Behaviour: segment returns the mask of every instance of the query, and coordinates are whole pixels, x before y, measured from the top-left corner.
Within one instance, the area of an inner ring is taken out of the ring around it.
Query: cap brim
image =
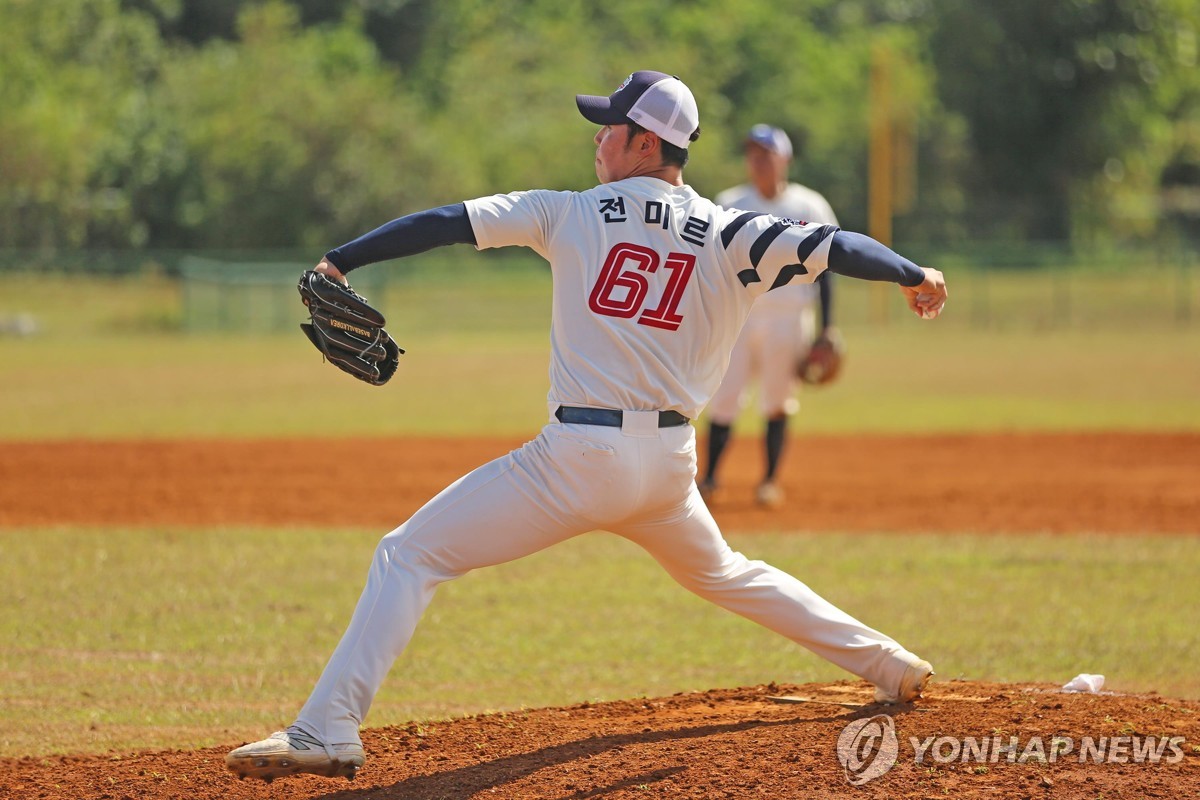
[[[779,151],[773,140],[760,138],[760,137],[749,136],[744,139],[744,145],[756,145],[777,154]]]
[[[613,108],[609,97],[585,95],[577,95],[576,100],[578,109],[584,118],[593,123],[600,125],[608,125],[623,124],[629,121],[625,114]]]

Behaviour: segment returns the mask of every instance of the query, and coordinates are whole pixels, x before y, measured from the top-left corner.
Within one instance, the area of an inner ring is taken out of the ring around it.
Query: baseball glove
[[[396,372],[400,353],[404,353],[384,329],[385,318],[360,295],[341,283],[314,271],[305,271],[299,280],[298,290],[310,316],[310,321],[299,326],[312,343],[334,366],[359,379],[377,386],[385,384]]]
[[[802,382],[809,385],[821,385],[830,383],[838,376],[843,364],[845,352],[844,340],[835,329],[826,329],[813,342],[807,353],[800,361],[797,367],[797,375]]]

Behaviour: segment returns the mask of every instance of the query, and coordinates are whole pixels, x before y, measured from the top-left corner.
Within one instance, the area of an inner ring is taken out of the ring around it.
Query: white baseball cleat
[[[776,509],[782,506],[785,498],[784,492],[780,486],[772,481],[767,481],[760,484],[756,490],[756,501],[761,507],[772,509]]]
[[[269,783],[276,778],[305,773],[328,777],[345,777],[352,781],[365,760],[364,748],[358,743],[327,745],[297,726],[292,726],[285,730],[274,733],[266,739],[241,746],[226,755],[226,766],[240,778],[255,777]]]
[[[922,692],[934,674],[932,665],[924,660],[918,660],[907,666],[902,677],[897,691],[893,694],[880,687],[876,687],[875,694],[875,702],[883,704],[897,704],[908,703],[920,697]]]

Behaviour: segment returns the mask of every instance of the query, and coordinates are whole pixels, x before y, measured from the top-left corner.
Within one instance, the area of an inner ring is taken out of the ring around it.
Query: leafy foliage
[[[404,212],[489,193],[535,187],[582,189],[592,184],[590,126],[573,112],[572,94],[609,92],[632,69],[655,68],[681,75],[697,93],[704,129],[688,168],[688,182],[710,195],[744,178],[739,151],[743,131],[759,120],[784,126],[799,146],[794,177],[826,192],[847,227],[865,229],[870,65],[880,43],[899,55],[893,82],[917,123],[918,202],[896,224],[901,239],[939,241],[986,237],[1104,241],[1200,233],[1200,70],[1196,69],[1200,10],[1194,0],[1034,0],[982,4],[973,0],[694,0],[652,4],[601,4],[572,0],[13,0],[0,4],[0,25],[9,33],[0,61],[0,247],[328,247]]]
[[[1128,199],[1130,192],[1151,197],[1167,162],[1180,156],[1180,139],[1193,138],[1200,115],[1195,44],[1200,8],[1190,0],[1017,0],[1001,3],[943,0],[930,40],[934,66],[943,80],[941,99],[970,122],[970,139],[978,165],[977,180],[992,188],[992,196],[971,227],[988,227],[987,218],[1004,217],[1014,233],[1040,238],[1066,238],[1077,221],[1093,232],[1114,217],[1112,206]],[[1153,231],[1144,218],[1124,221],[1145,233]]]

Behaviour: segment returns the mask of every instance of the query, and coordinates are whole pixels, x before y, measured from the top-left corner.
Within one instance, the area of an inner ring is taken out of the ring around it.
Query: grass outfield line
[[[347,622],[380,531],[268,530],[114,530],[74,528],[0,531],[0,756],[213,745],[258,737],[293,718]],[[1064,682],[1079,672],[1105,673],[1110,689],[1200,698],[1200,679],[1189,666],[1200,660],[1200,638],[1192,611],[1200,602],[1200,539],[1194,537],[799,535],[730,536],[735,547],[796,574],[824,596],[933,660],[942,679]],[[371,726],[468,713],[781,681],[822,681],[846,678],[845,673],[770,632],[701,601],[675,585],[647,555],[617,537],[594,533],[511,564],[480,571],[442,587],[408,651],[396,665],[366,723]]]

